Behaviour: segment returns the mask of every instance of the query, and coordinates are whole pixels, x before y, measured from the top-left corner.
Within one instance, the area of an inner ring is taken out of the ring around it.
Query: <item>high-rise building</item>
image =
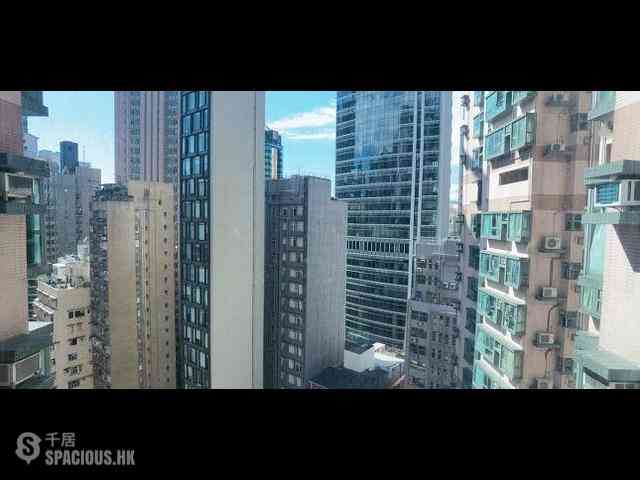
[[[275,130],[267,128],[265,130],[265,179],[279,179],[283,178],[283,149],[281,135]]]
[[[181,151],[180,196],[181,318],[178,326],[179,342],[178,370],[185,388],[262,388],[263,378],[264,216],[265,189],[264,168],[264,92],[185,91],[181,95]]]
[[[129,180],[134,180],[171,183],[173,187],[175,204],[172,214],[176,236],[176,243],[173,247],[175,280],[175,291],[179,293],[180,285],[179,232],[180,225],[179,218],[179,144],[180,94],[176,91],[114,91],[115,109],[115,182],[126,185]],[[176,294],[175,323],[177,328],[180,321],[180,295]]]
[[[44,178],[49,177],[49,168],[45,162],[23,156],[22,117],[38,115],[48,111],[46,107],[37,103],[38,97],[42,102],[42,92],[0,92],[0,99],[0,138],[0,196],[0,214],[25,216],[27,244],[28,319],[33,319],[33,302],[37,296],[37,276],[47,271],[45,251],[44,218],[47,209],[42,196]]]
[[[264,355],[264,388],[302,388],[325,368],[341,366],[343,362],[345,338],[344,317],[345,293],[345,262],[346,204],[331,198],[331,182],[327,179],[305,176],[295,176],[281,180],[267,180],[266,187],[264,330],[265,334]]]
[[[172,250],[175,232],[173,221],[173,190],[170,184],[163,183],[130,181],[127,185],[105,185],[96,193],[92,208],[90,245],[91,259],[91,331],[95,388],[175,388],[175,355],[174,266]]]
[[[456,238],[440,241],[422,241],[416,242],[414,253],[412,291],[412,295],[408,302],[408,326],[405,352],[407,363],[407,384],[421,388],[462,388],[459,357],[460,331],[460,287],[462,278],[460,270],[460,248],[463,244]]]
[[[0,388],[50,388],[54,385],[50,367],[52,343],[52,325],[30,321],[34,302],[37,296],[37,276],[46,269],[43,256],[44,240],[41,234],[41,217],[43,213],[41,198],[42,179],[49,175],[48,166],[45,162],[23,156],[22,116],[40,115],[48,109],[42,103],[42,92],[2,91],[0,95],[0,305]]]
[[[448,230],[448,219],[452,130],[452,92],[416,91],[344,91],[337,94],[336,141],[336,197],[348,202],[346,331],[364,335],[371,340],[403,349],[408,297],[410,290],[409,266],[414,240],[444,238]]]
[[[576,339],[576,354],[575,371],[577,388],[590,389],[603,389],[640,388],[640,326],[638,322],[638,300],[640,294],[640,139],[637,126],[640,119],[640,91],[598,91],[594,93],[589,116],[591,131],[591,151],[589,166],[584,175],[588,201],[587,208],[581,219],[584,229],[584,254],[583,269],[578,282],[581,294]],[[575,326],[576,317],[565,318]]]
[[[465,165],[463,210],[465,214],[463,273],[466,297],[473,298],[477,289],[475,337],[475,355],[472,382],[474,388],[573,388],[575,384],[573,375],[575,326],[571,321],[578,308],[577,280],[581,268],[584,237],[580,218],[587,201],[582,178],[589,154],[589,129],[587,119],[591,96],[590,92],[528,91],[474,91],[474,106],[467,118],[473,117],[473,143],[464,143]],[[465,299],[465,317],[472,318],[474,313]],[[468,385],[468,373],[463,373],[464,383]]]
[[[179,91],[115,91],[115,179],[117,183],[125,184],[130,180],[136,180],[172,183],[177,180],[179,129]]]
[[[77,245],[89,236],[90,210],[90,203],[96,190],[101,186],[101,169],[93,168],[88,163],[79,162],[73,170],[64,168],[61,174],[52,176],[48,182],[49,207],[52,211],[55,231],[55,257],[73,254],[77,251]]]
[[[54,357],[52,369],[55,373],[55,389],[93,389],[93,375],[90,350],[90,304],[89,259],[75,256],[68,256],[60,259],[58,263],[54,264],[52,273],[48,279],[39,282],[38,291],[38,299],[34,304],[38,321],[53,323]]]
[[[56,182],[55,178],[60,174],[60,153],[47,150],[39,150],[37,157],[38,159],[46,161],[49,166],[50,176],[44,179],[42,187],[42,200],[46,207],[43,225],[45,240],[45,247],[44,251],[46,264],[55,264],[59,256],[59,252],[57,243],[56,222],[55,191],[53,186]]]
[[[70,141],[61,141],[60,144],[60,159],[61,173],[74,175],[79,164],[78,144],[74,142]]]

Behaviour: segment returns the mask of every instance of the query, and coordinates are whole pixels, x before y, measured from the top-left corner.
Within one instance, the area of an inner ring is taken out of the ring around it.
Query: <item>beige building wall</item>
[[[640,322],[638,322],[638,300],[640,296],[640,225],[606,225],[606,232],[599,347],[619,355],[640,365]],[[615,111],[610,117],[612,129],[605,124],[598,133],[612,142],[610,162],[626,160],[640,160],[640,92],[630,91],[616,91]],[[599,144],[598,137],[595,137],[596,148]],[[604,158],[598,158],[602,164]]]
[[[94,208],[106,209],[107,215],[108,241],[108,291],[111,355],[111,388],[175,388],[176,382],[175,361],[175,290],[173,246],[175,241],[175,231],[173,217],[173,188],[171,184],[132,181],[128,183],[129,201],[112,200],[94,203]]]
[[[24,215],[10,215],[0,214],[0,306],[0,341],[27,332],[27,270],[26,247],[26,224]]]
[[[21,91],[0,91],[0,152],[6,152],[19,155],[23,154],[23,138],[21,116]]]
[[[88,286],[71,287],[64,284],[56,286],[40,281],[38,285],[38,299],[34,304],[37,320],[53,322],[54,358],[55,381],[56,389],[93,389],[93,373],[91,360],[89,335],[90,329],[90,290]]]
[[[535,388],[537,378],[546,378],[553,381],[554,388],[573,388],[574,382],[571,370],[559,372],[559,363],[575,357],[574,347],[575,329],[563,329],[559,323],[560,310],[578,311],[578,291],[575,280],[561,279],[561,262],[582,263],[584,233],[565,230],[567,213],[581,213],[586,205],[586,195],[583,183],[583,174],[589,158],[589,129],[570,131],[570,114],[589,111],[591,99],[590,92],[577,91],[567,92],[571,107],[548,104],[549,96],[562,92],[538,91],[534,98],[514,107],[512,112],[493,122],[494,128],[498,128],[527,113],[536,113],[535,145],[530,149],[517,152],[508,160],[493,160],[488,162],[488,212],[532,211],[531,239],[528,244],[487,240],[486,249],[527,256],[529,260],[529,288],[515,291],[486,280],[485,285],[526,302],[526,331],[524,335],[512,339],[521,346],[523,353],[522,379],[517,383],[516,388]],[[546,235],[560,237],[564,251],[560,253],[540,253]],[[553,332],[558,346],[554,349],[535,347],[536,332]],[[512,170],[521,168],[528,169],[528,180],[504,184],[502,175]],[[540,288],[548,286],[559,288],[559,299],[541,301],[536,298]],[[545,145],[564,144],[567,151],[545,154]]]
[[[608,225],[606,234],[605,261],[602,298],[600,338],[599,344],[600,348],[612,352],[640,365],[640,325],[638,312],[640,295],[640,225]]]
[[[111,388],[139,388],[138,375],[138,354],[136,317],[137,313],[136,304],[135,243],[135,212],[133,206],[130,202],[115,202],[109,202],[104,206],[107,213],[108,237],[108,285],[109,319],[111,331]]]
[[[144,281],[143,294],[144,312],[143,334],[140,338],[143,347],[144,357],[142,368],[143,376],[142,384],[147,388],[176,388],[175,293],[174,262],[173,246],[176,239],[173,215],[173,185],[164,183],[136,182],[132,181],[128,185],[129,192],[134,198],[134,205],[141,223],[140,232],[142,236],[140,242],[143,264],[142,277]]]
[[[211,92],[210,187],[211,208],[210,255],[211,289],[210,295],[211,351],[211,388],[262,388],[263,360],[264,244],[264,117],[265,103],[264,92],[217,92]]]

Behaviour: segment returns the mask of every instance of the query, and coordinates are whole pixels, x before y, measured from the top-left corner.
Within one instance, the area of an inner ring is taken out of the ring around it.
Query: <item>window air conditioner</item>
[[[543,378],[539,378],[537,379],[536,380],[536,388],[539,389],[552,389],[553,387],[552,381],[549,379]]]
[[[561,237],[550,236],[544,238],[544,249],[547,250],[560,250],[561,248]]]
[[[550,346],[554,344],[554,337],[553,333],[545,332],[538,332],[536,335],[535,340],[535,344],[538,346]]]
[[[640,205],[640,180],[621,180],[616,184],[619,186],[615,190],[610,187],[616,183],[608,184],[602,184],[596,187],[596,200],[593,206],[600,207],[629,206],[636,206]]]

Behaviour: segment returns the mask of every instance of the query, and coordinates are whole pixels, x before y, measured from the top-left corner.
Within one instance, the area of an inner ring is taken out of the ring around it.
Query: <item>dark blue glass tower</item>
[[[440,215],[443,203],[438,193],[442,177],[446,176],[448,185],[448,163],[441,160],[441,135],[441,99],[450,99],[450,92],[380,91],[341,91],[337,95],[336,142],[336,197],[348,203],[346,334],[356,334],[399,348],[403,348],[409,282],[408,275],[412,239],[434,238],[444,234]],[[448,205],[448,190],[445,199],[444,205]]]

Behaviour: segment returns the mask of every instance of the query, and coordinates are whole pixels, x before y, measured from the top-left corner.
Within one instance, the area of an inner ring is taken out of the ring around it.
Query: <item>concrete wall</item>
[[[210,249],[211,294],[210,308],[211,336],[211,388],[262,388],[262,379],[264,268],[264,92],[234,92],[211,92],[210,185],[211,208]]]
[[[574,280],[561,279],[561,261],[581,263],[583,233],[565,231],[566,214],[582,212],[587,202],[583,182],[583,172],[589,159],[590,150],[584,139],[590,134],[588,130],[570,131],[570,114],[588,111],[591,99],[589,92],[569,92],[573,107],[547,105],[548,96],[559,92],[538,91],[536,97],[513,107],[513,111],[492,123],[498,128],[527,113],[536,113],[536,127],[535,144],[530,149],[517,152],[510,158],[486,162],[488,182],[488,203],[484,209],[488,211],[533,211],[531,237],[528,244],[490,240],[480,247],[524,255],[529,258],[529,287],[516,292],[488,281],[487,286],[527,301],[526,334],[514,339],[524,350],[523,373],[519,388],[530,388],[535,378],[546,376],[553,379],[555,388],[570,387],[569,376],[556,373],[557,363],[563,358],[572,358],[574,354],[573,340],[575,331],[559,327],[559,313],[561,309],[577,311],[578,297]],[[555,335],[560,349],[554,352],[533,347],[536,332],[547,331],[547,318],[551,319],[548,327]],[[538,289],[543,286],[558,287],[560,297],[565,298],[548,318],[549,311],[557,302],[541,302],[535,299]],[[564,255],[539,253],[539,248],[545,236],[560,236],[567,251]],[[500,175],[517,168],[528,168],[528,180],[500,185]],[[545,155],[545,145],[556,143],[565,144],[569,153]],[[466,213],[472,213],[475,206],[469,204],[473,199],[465,193],[464,197]],[[466,264],[468,252],[464,252]]]
[[[53,332],[55,367],[55,381],[56,389],[68,389],[70,381],[79,380],[81,384],[76,388],[85,389],[93,389],[93,375],[90,351],[89,353],[90,314],[87,310],[90,306],[90,291],[89,287],[73,288],[57,288],[40,281],[38,285],[39,295],[38,302],[35,307],[39,320],[48,321],[53,321]],[[81,370],[79,374],[65,373],[65,369],[81,366]],[[52,316],[48,316],[46,310],[38,306],[42,304],[55,312]],[[69,355],[77,352],[77,358],[69,361]],[[77,311],[84,312],[84,316],[78,317],[74,316]],[[76,338],[77,345],[72,345],[68,342]],[[69,313],[73,313],[73,318],[69,318]]]
[[[331,181],[309,176],[306,212],[307,218],[307,247],[306,270],[307,279],[305,287],[306,304],[305,309],[305,382],[317,375],[328,366],[342,366],[344,355],[345,331],[346,273],[346,237],[347,203],[331,199]]]
[[[21,91],[0,91],[0,152],[14,153],[19,155],[23,153],[23,140],[21,116]]]
[[[106,204],[108,232],[108,276],[109,319],[111,330],[111,366],[112,388],[138,388],[138,368],[136,316],[136,291],[134,210],[131,202],[125,202],[113,201]]]
[[[175,231],[173,219],[174,210],[173,185],[165,183],[129,181],[128,186],[129,194],[134,197],[134,209],[145,214],[140,217],[143,221],[141,231],[143,238],[141,245],[144,259],[143,280],[145,286],[143,297],[145,308],[144,317],[145,323],[142,341],[144,350],[144,369],[145,375],[144,388],[175,388],[176,384],[175,294],[173,245],[175,241]]]
[[[27,329],[27,270],[26,247],[26,224],[24,215],[10,215],[0,214],[0,306],[0,341],[7,339],[19,334],[26,333]]]
[[[607,225],[605,252],[606,250],[603,284],[601,315],[602,320],[600,334],[600,347],[624,357],[640,364],[640,322],[638,322],[638,307],[637,300],[640,296],[640,225]]]

